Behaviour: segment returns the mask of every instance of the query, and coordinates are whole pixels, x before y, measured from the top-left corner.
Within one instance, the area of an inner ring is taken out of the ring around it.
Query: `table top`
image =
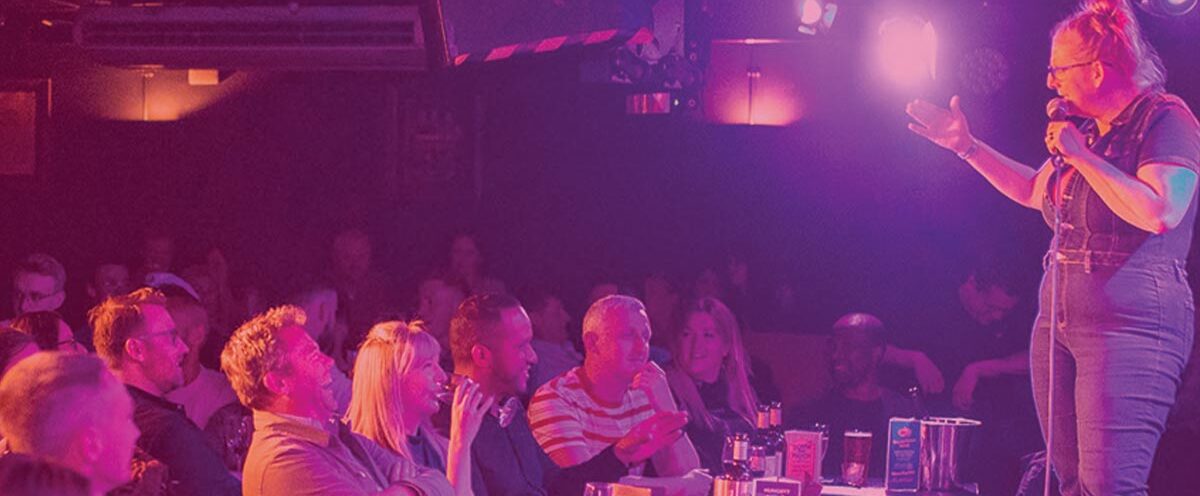
[[[953,491],[931,491],[905,492],[889,492],[884,489],[881,479],[868,480],[868,485],[861,488],[846,486],[823,482],[822,495],[835,496],[894,496],[898,495],[905,496],[909,495],[924,496],[940,495],[949,496],[974,496],[979,494],[977,484],[967,484],[961,490]]]

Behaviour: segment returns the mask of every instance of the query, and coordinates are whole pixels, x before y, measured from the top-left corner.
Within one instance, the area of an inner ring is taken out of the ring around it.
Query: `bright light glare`
[[[824,9],[821,1],[817,0],[801,0],[800,13],[802,24],[810,26],[814,25],[821,21],[824,11]]]
[[[907,88],[914,88],[935,79],[937,74],[936,65],[938,46],[937,35],[932,23],[914,17],[890,19],[881,24],[879,31],[879,59],[884,75],[898,85]]]

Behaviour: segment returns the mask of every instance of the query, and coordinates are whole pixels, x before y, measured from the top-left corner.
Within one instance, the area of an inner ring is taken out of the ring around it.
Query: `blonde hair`
[[[426,360],[438,360],[440,347],[435,338],[425,330],[423,322],[386,321],[373,326],[359,349],[354,368],[354,377],[351,400],[344,418],[353,431],[370,439],[382,446],[411,460],[403,417],[404,406],[402,401],[400,384],[403,377]]]
[[[221,353],[221,367],[242,404],[251,409],[262,409],[270,403],[272,394],[265,384],[264,379],[269,372],[279,370],[285,354],[278,339],[278,332],[285,327],[303,326],[306,319],[304,311],[297,306],[283,305],[269,310],[254,317],[240,326],[232,335]]]
[[[680,319],[671,346],[673,355],[677,360],[685,354],[682,348],[682,330],[691,316],[700,313],[710,316],[714,321],[717,334],[728,345],[729,353],[724,357],[720,373],[728,384],[727,401],[732,410],[753,425],[758,401],[756,394],[748,380],[751,374],[749,358],[742,341],[741,334],[736,318],[728,307],[715,298],[707,297],[690,302],[679,315]],[[678,367],[673,367],[668,376],[669,383],[691,416],[698,419],[710,430],[714,428],[716,421],[701,398],[695,381]]]
[[[1053,36],[1069,30],[1079,35],[1085,48],[1091,57],[1112,65],[1131,78],[1135,86],[1140,90],[1164,87],[1166,80],[1166,71],[1156,51],[1143,36],[1138,22],[1132,8],[1126,0],[1084,0],[1075,12],[1057,24],[1052,31]]]

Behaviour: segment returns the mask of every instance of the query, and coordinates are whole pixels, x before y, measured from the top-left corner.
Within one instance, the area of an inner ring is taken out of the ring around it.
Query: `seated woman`
[[[86,353],[86,348],[76,340],[72,331],[60,315],[54,311],[36,311],[22,314],[16,317],[10,324],[12,328],[30,334],[40,350],[45,351],[61,351],[75,353]]]
[[[680,325],[672,342],[674,361],[666,372],[673,393],[690,416],[686,432],[695,446],[702,466],[715,475],[722,473],[722,450],[725,437],[731,433],[752,432],[757,396],[749,381],[749,358],[743,345],[736,319],[730,310],[717,299],[708,297],[692,301],[683,308]]]
[[[448,377],[438,363],[440,347],[435,338],[424,330],[420,322],[409,323],[390,321],[374,325],[360,347],[354,369],[352,398],[345,418],[352,430],[415,462],[444,472],[458,496],[486,493],[481,477],[471,462],[471,444],[479,430],[481,421],[494,401],[479,391],[478,384],[465,379],[454,391],[451,408],[450,439],[445,439],[433,430],[430,420],[440,407],[439,399]]]

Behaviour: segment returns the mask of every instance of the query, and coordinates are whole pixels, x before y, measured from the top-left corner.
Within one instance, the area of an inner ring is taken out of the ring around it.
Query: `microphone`
[[[1046,106],[1046,114],[1050,121],[1067,121],[1071,114],[1070,103],[1065,99],[1060,97],[1051,99]]]
[[[1070,103],[1064,98],[1058,97],[1050,100],[1046,106],[1046,112],[1047,116],[1051,122],[1059,122],[1068,120],[1070,113]],[[1061,169],[1065,163],[1060,153],[1054,152],[1050,160],[1056,169]]]

